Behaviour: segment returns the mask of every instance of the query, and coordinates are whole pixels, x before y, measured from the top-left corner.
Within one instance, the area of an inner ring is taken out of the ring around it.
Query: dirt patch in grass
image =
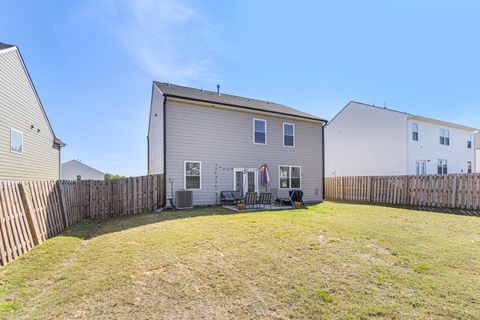
[[[99,223],[87,221],[78,224],[63,234],[52,239],[0,270],[0,318],[71,319],[232,319],[365,319],[442,318],[475,319],[480,317],[480,260],[478,240],[480,235],[480,218],[459,216],[392,208],[347,204],[325,203],[305,210],[235,214],[220,208],[203,208],[186,211],[172,211],[119,218]]]

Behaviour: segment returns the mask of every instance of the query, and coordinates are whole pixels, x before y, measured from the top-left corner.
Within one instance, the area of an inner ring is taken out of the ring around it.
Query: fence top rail
[[[341,176],[327,177],[324,179],[347,178],[388,178],[409,177],[419,177],[417,178],[426,177],[476,177],[480,176],[480,173],[452,173],[450,174],[436,174],[414,175],[376,175],[346,176]]]

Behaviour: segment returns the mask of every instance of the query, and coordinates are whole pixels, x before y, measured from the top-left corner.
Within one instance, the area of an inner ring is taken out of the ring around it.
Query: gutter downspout
[[[167,203],[166,194],[167,180],[166,163],[167,159],[166,148],[166,100],[167,100],[166,96],[164,96],[163,107],[163,158],[164,164],[163,173],[164,177],[163,182],[163,200],[164,198],[163,208],[165,208]]]
[[[322,189],[322,199],[324,202],[325,198],[325,191],[326,189],[325,184],[326,180],[325,167],[325,127],[327,124],[326,122],[322,127],[322,170],[323,174]]]

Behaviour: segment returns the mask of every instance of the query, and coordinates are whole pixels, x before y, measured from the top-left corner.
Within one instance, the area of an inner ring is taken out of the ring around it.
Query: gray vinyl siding
[[[148,174],[160,174],[164,173],[164,123],[163,119],[164,115],[163,110],[164,97],[156,85],[153,85],[152,101],[150,115],[149,134],[148,132],[149,141],[148,145],[149,151],[149,155]]]
[[[0,180],[25,180],[58,179],[60,172],[60,151],[58,146],[54,145],[54,137],[28,77],[24,69],[17,50],[0,51],[0,173]],[[10,137],[11,127],[23,133],[23,155],[10,152]]]
[[[322,201],[323,184],[322,123],[297,120],[271,115],[263,115],[249,112],[229,110],[215,107],[207,107],[171,101],[167,99],[166,107],[166,180],[173,178],[173,190],[184,189],[184,161],[201,161],[201,190],[193,190],[194,205],[204,205],[218,203],[218,196],[221,191],[234,190],[233,168],[259,168],[264,162],[270,167],[271,181],[270,188],[274,188],[279,190],[279,196],[286,196],[288,191],[279,187],[279,165],[298,165],[302,167],[301,189],[305,192],[305,201]],[[253,145],[253,118],[263,119],[267,120],[267,145]],[[283,147],[283,122],[295,124],[295,148]],[[167,195],[170,195],[170,183],[167,183]],[[259,191],[264,191],[265,187],[259,184]]]

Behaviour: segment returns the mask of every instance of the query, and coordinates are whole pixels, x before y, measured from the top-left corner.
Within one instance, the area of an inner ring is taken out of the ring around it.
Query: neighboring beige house
[[[328,124],[325,129],[326,176],[365,176],[388,175],[413,175],[478,172],[475,167],[475,141],[477,129],[463,125],[424,117],[394,110],[351,101]]]
[[[0,180],[25,180],[60,179],[60,149],[65,145],[55,135],[23,61],[17,46],[0,43]]]
[[[105,173],[91,167],[79,161],[75,160],[71,160],[66,162],[61,165],[61,179],[64,180],[104,180]]]
[[[165,173],[167,198],[172,190],[189,189],[193,191],[193,205],[205,205],[218,203],[220,191],[263,191],[266,187],[261,184],[260,175],[260,168],[265,162],[269,167],[271,178],[269,190],[277,189],[279,198],[287,196],[290,189],[301,189],[304,193],[304,201],[319,202],[323,200],[324,166],[323,130],[326,121],[318,117],[280,104],[164,83],[153,82],[148,138],[148,174]]]

